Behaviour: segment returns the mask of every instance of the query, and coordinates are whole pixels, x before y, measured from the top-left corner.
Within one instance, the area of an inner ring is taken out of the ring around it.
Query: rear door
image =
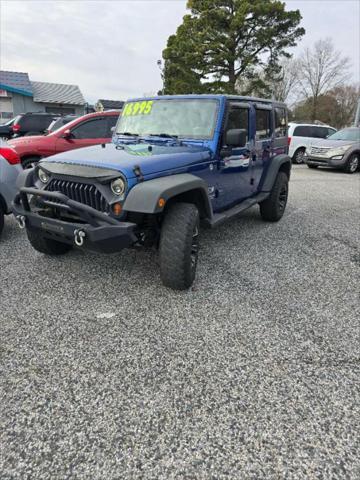
[[[79,123],[71,129],[71,138],[65,138],[59,137],[56,143],[56,151],[59,152],[90,146],[98,144],[110,142],[108,121],[107,116],[103,116],[83,121]]]
[[[255,193],[258,189],[261,178],[264,170],[268,168],[274,144],[273,139],[273,135],[272,106],[267,104],[255,104],[255,111],[255,157],[252,163],[252,193]]]

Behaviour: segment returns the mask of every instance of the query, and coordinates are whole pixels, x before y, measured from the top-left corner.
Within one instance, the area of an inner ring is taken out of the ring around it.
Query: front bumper
[[[113,253],[131,246],[136,243],[138,239],[135,233],[137,225],[129,222],[121,222],[93,208],[70,199],[65,195],[58,192],[52,192],[22,187],[13,202],[13,213],[20,223],[28,229],[40,231],[44,237],[65,243],[79,245],[79,240],[82,239],[82,246],[87,249],[105,253]],[[44,210],[32,211],[27,195],[35,196],[44,207],[52,207],[74,215],[79,218],[79,222],[62,220],[46,215]]]
[[[341,159],[336,159],[329,157],[318,157],[310,155],[305,155],[304,158],[305,163],[312,165],[322,166],[326,166],[336,168],[343,168],[346,164],[348,157],[348,155],[343,155]]]

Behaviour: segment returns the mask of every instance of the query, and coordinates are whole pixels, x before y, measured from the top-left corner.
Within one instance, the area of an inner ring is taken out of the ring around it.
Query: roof
[[[0,88],[14,93],[18,93],[27,96],[31,96],[33,95],[31,82],[30,82],[28,74],[23,72],[18,72],[6,71],[0,70]]]
[[[35,102],[50,103],[63,104],[80,105],[84,105],[85,101],[83,96],[78,86],[72,85],[53,83],[32,81],[31,83],[33,91],[34,100]]]
[[[109,109],[122,109],[123,106],[125,102],[124,101],[110,100],[103,99],[99,99],[97,103],[101,103],[104,108]]]
[[[218,99],[225,98],[229,100],[234,100],[248,102],[265,103],[279,106],[286,107],[285,103],[280,101],[255,97],[237,95],[221,94],[186,94],[182,95],[169,95],[155,96],[132,98],[127,101],[157,100],[176,99],[202,99],[200,98],[209,99]]]

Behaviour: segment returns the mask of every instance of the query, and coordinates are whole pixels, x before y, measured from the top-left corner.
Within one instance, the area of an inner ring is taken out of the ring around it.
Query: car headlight
[[[125,190],[125,183],[123,179],[122,178],[118,178],[112,181],[110,186],[112,191],[115,195],[120,196],[124,194]]]
[[[337,147],[335,148],[330,150],[331,156],[344,154],[351,146],[352,145],[343,145],[345,146]]]
[[[49,176],[44,170],[40,169],[38,171],[38,177],[42,183],[47,184],[50,178]]]

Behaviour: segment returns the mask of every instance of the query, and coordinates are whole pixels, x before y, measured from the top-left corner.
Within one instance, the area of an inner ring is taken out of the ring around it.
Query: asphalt
[[[360,176],[298,166],[293,169],[287,213],[279,224],[263,223],[255,207],[218,229],[203,232],[201,255],[196,283],[189,292],[174,292],[161,286],[156,253],[149,251],[126,251],[108,257],[76,250],[61,258],[46,258],[32,249],[12,218],[6,218],[6,228],[0,243],[0,313],[1,381],[0,480],[21,479],[152,479],[156,480],[231,479],[360,479],[359,258]]]

